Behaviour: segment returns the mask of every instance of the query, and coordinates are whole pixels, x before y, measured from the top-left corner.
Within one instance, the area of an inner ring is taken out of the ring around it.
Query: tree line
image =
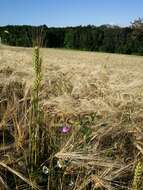
[[[72,27],[56,28],[52,27],[50,28],[45,25],[39,26],[32,26],[24,25],[20,26],[16,25],[11,25],[0,27],[0,35],[2,43],[5,44],[14,46],[31,47],[36,44],[40,44],[45,47],[54,48],[61,48],[74,49],[92,51],[106,52],[113,53],[134,54],[143,55],[143,19],[137,19],[130,26],[126,27],[121,27],[113,25],[102,25],[97,27],[93,25],[83,26]]]

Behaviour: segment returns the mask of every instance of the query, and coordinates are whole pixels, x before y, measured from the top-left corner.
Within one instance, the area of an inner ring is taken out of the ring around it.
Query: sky
[[[25,24],[36,25],[41,25],[45,24],[50,27],[54,26],[57,27],[69,26],[86,25],[90,24],[93,25],[112,24],[116,24],[122,26],[130,25],[130,22],[138,18],[139,17],[143,18],[143,0],[0,0],[0,25],[2,26],[10,24],[15,25],[21,25]]]

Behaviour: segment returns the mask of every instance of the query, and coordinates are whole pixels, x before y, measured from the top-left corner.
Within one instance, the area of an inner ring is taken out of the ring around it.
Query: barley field
[[[29,48],[21,48],[4,46],[0,46],[0,182],[2,189],[14,188],[18,190],[26,189],[70,190],[121,189],[131,189],[135,190],[139,189],[142,184],[141,178],[143,171],[142,161],[143,147],[143,57],[139,56],[134,56],[114,54],[88,52],[71,50],[53,49],[41,49],[40,54],[42,58],[42,78],[38,95],[38,108],[42,114],[38,111],[34,121],[38,121],[40,130],[38,138],[38,147],[34,149],[35,161],[31,170],[32,159],[29,158],[28,145],[30,141],[28,129],[33,121],[31,118],[31,99],[34,79],[33,58],[33,49]],[[36,118],[40,116],[40,122]]]

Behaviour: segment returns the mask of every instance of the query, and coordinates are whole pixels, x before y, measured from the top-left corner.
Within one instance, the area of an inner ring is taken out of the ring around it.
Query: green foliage
[[[75,35],[73,31],[71,30],[67,32],[65,36],[64,43],[65,48],[74,48],[74,37]]]
[[[98,27],[89,25],[87,26],[68,27],[64,28],[49,28],[45,25],[37,27],[33,26],[25,26],[27,25],[19,26],[10,26],[0,27],[0,34],[2,41],[2,43],[15,46],[23,46],[32,47],[34,42],[33,41],[35,37],[41,35],[38,31],[42,31],[42,43],[43,47],[58,48],[67,48],[83,50],[96,51],[100,51],[104,52],[132,54],[143,55],[143,23],[142,19],[138,19],[133,22],[131,26],[122,28],[117,26],[107,25],[103,25]],[[4,31],[8,31],[10,33],[5,33]]]

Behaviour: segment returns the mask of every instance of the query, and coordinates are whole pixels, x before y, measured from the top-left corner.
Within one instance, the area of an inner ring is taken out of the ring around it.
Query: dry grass
[[[44,113],[43,126],[41,126],[45,132],[47,140],[48,148],[47,152],[49,156],[41,161],[41,166],[47,162],[47,167],[52,168],[51,159],[53,162],[53,157],[58,159],[58,162],[62,168],[62,174],[56,174],[58,178],[57,182],[59,190],[64,189],[70,190],[71,189],[77,190],[82,189],[132,189],[133,173],[137,160],[142,160],[143,147],[143,58],[138,56],[133,56],[73,51],[50,49],[42,49],[43,65],[43,81],[40,93],[40,105],[41,109]],[[18,48],[2,46],[0,50],[0,110],[2,110],[0,114],[1,123],[0,124],[1,130],[6,130],[10,131],[11,125],[14,126],[14,136],[12,130],[11,134],[18,141],[11,145],[13,150],[17,152],[24,147],[26,147],[27,141],[27,128],[29,108],[27,105],[30,98],[30,88],[33,82],[32,51],[31,49]],[[0,153],[5,162],[9,163],[7,159],[3,158],[6,152],[10,158],[14,162],[15,157],[18,159],[27,153],[16,155],[11,154],[9,150],[9,145],[0,148]],[[60,134],[57,135],[57,129],[64,125],[69,125],[71,129],[68,135]],[[47,190],[56,188],[49,181],[55,176],[51,174],[48,181]],[[41,152],[45,154],[44,146],[41,145]],[[13,164],[14,168],[21,171],[18,166]],[[3,184],[3,179],[0,180]]]

